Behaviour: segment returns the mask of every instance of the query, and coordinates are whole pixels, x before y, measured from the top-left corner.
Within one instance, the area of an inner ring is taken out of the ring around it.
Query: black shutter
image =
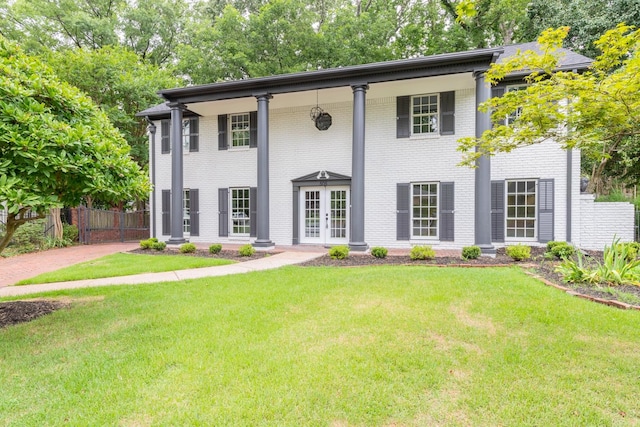
[[[190,205],[190,236],[199,236],[199,193],[198,189],[189,189]]]
[[[397,98],[397,138],[409,138],[411,133],[411,124],[410,120],[411,116],[410,112],[411,96],[402,96]]]
[[[295,245],[299,244],[299,206],[300,202],[299,199],[300,187],[294,187],[293,190],[293,235],[292,244]]]
[[[218,150],[228,150],[227,127],[227,115],[218,115]]]
[[[440,135],[451,135],[455,134],[455,94],[454,90],[449,92],[444,92],[440,93]]]
[[[161,154],[165,154],[170,152],[170,120],[161,120]]]
[[[250,237],[257,237],[257,187],[250,187],[249,206],[250,204]]]
[[[498,97],[502,97],[507,89],[503,86],[498,86],[496,87],[492,87],[491,91],[492,95],[492,98]],[[505,120],[501,120],[497,123],[500,125],[504,125],[505,124]]]
[[[554,240],[554,179],[541,179],[538,183],[538,238],[539,242],[544,243]]]
[[[250,141],[250,148],[256,148],[258,144],[257,143],[257,111],[253,111],[249,113],[249,119]]]
[[[491,238],[492,242],[504,242],[505,238],[505,224],[504,201],[505,184],[504,181],[491,181]]]
[[[410,240],[410,183],[397,183],[397,240]]]
[[[191,152],[195,152],[199,151],[199,118],[190,118],[189,121],[190,130],[189,151]]]
[[[219,237],[228,237],[228,227],[229,223],[228,216],[228,188],[218,188],[218,200],[219,210],[218,214],[219,216],[218,220],[219,224]]]
[[[162,235],[171,235],[171,220],[170,216],[171,212],[170,213],[171,205],[171,194],[170,190],[162,190]]]
[[[442,182],[440,185],[440,241],[454,241],[454,182]]]

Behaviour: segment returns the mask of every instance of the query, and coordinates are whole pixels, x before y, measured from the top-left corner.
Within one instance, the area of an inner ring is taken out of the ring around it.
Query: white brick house
[[[492,62],[515,51],[517,45],[404,60],[166,90],[160,93],[168,102],[139,113],[155,125],[156,131],[150,133],[150,167],[154,189],[151,200],[153,236],[172,242],[248,242],[258,246],[310,244],[319,245],[348,244],[357,251],[373,246],[402,247],[426,243],[436,248],[456,248],[476,244],[489,254],[498,246],[519,242],[534,244],[560,239],[580,244],[580,153],[564,151],[551,142],[480,160],[476,170],[457,166],[461,159],[456,142],[460,137],[478,135],[490,126],[489,115],[477,111],[478,103],[521,81],[514,80],[494,89],[485,85],[483,74]],[[585,69],[591,60],[566,50],[562,68]],[[309,114],[317,107],[332,117],[329,129],[319,130]]]

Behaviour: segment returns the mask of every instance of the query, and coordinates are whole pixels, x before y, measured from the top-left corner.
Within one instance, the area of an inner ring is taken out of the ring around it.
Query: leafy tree
[[[564,149],[579,148],[587,158],[593,161],[591,184],[597,192],[601,189],[602,175],[613,156],[621,155],[631,159],[638,154],[635,144],[640,131],[640,31],[620,23],[616,28],[606,32],[594,45],[604,53],[597,57],[591,68],[583,74],[567,71],[557,71],[559,56],[557,52],[569,31],[568,27],[545,31],[538,40],[543,52],[526,51],[493,65],[487,73],[487,81],[492,84],[497,83],[513,72],[524,70],[535,70],[526,79],[530,85],[524,90],[508,92],[504,96],[491,99],[479,107],[483,111],[492,111],[493,128],[487,131],[479,138],[462,138],[459,142],[459,149],[464,152],[464,164],[471,165],[478,156],[510,151],[519,147],[538,143],[548,140],[556,140]],[[503,119],[518,110],[520,115],[511,123],[505,124]]]
[[[106,114],[114,126],[120,130],[130,147],[133,158],[142,166],[147,164],[148,157],[146,125],[134,115],[151,105],[161,102],[161,98],[157,94],[158,90],[179,85],[180,81],[170,75],[169,71],[163,70],[152,64],[142,62],[136,54],[124,47],[112,46],[95,50],[85,49],[67,49],[47,55],[47,63],[51,66],[58,77],[76,87],[89,96]]]
[[[0,208],[9,211],[4,236],[0,242],[0,253],[6,247],[16,229],[27,221],[43,216],[50,209],[78,205],[85,196],[97,197],[113,203],[146,196],[150,184],[139,166],[129,157],[129,147],[102,111],[76,88],[58,79],[51,70],[37,58],[27,55],[14,44],[0,36]],[[28,217],[28,212],[37,213],[37,217]]]
[[[570,31],[564,42],[565,47],[590,57],[595,58],[600,53],[594,42],[608,30],[614,28],[617,22],[623,22],[629,25],[640,26],[640,3],[636,0],[588,0],[531,0],[527,10],[527,18],[519,30],[521,38],[533,39],[544,30],[551,27],[570,26]]]

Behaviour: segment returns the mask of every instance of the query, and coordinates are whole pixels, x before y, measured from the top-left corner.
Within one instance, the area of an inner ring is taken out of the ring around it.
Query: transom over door
[[[300,195],[300,243],[333,244],[341,244],[348,243],[349,217],[349,186],[335,186],[319,187],[311,187],[301,188]]]

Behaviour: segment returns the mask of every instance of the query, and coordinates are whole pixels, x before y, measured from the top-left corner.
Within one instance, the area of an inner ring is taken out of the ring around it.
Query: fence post
[[[125,225],[124,227],[125,219],[125,212],[120,212],[120,241],[123,242],[124,242],[124,233]]]

